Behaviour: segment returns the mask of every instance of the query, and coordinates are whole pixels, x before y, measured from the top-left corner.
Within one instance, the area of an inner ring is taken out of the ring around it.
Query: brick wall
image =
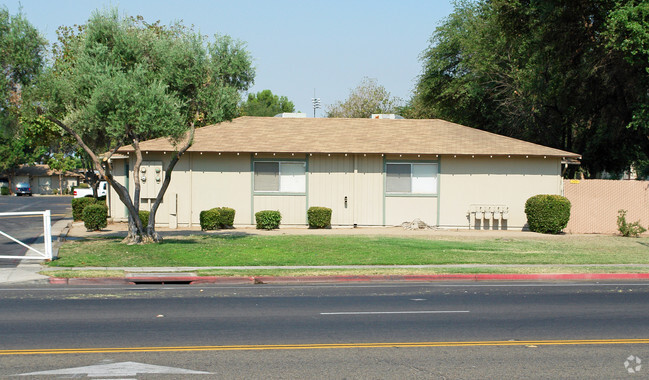
[[[564,196],[569,199],[572,205],[570,221],[564,231],[568,233],[617,233],[617,222],[618,210],[623,209],[627,210],[627,222],[634,222],[640,219],[640,224],[646,228],[649,224],[649,181],[615,180],[564,180]]]

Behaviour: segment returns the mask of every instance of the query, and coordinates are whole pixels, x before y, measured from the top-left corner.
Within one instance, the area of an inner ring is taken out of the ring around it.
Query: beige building
[[[197,129],[193,144],[175,167],[171,182],[156,217],[159,226],[198,226],[200,211],[216,207],[233,207],[236,211],[235,225],[253,225],[255,213],[261,210],[280,210],[283,225],[306,225],[306,210],[313,205],[332,208],[332,225],[337,226],[392,226],[418,218],[431,225],[447,228],[519,229],[525,228],[524,202],[534,194],[562,194],[561,161],[579,155],[439,120],[298,118],[242,117],[231,121]],[[156,139],[141,143],[144,160],[139,176],[142,180],[141,209],[148,209],[156,196],[174,149],[167,139]],[[134,158],[133,149],[129,147],[120,150],[124,158],[112,160],[114,176],[133,192],[131,174]],[[110,213],[117,220],[127,220],[126,210],[113,191],[110,195]]]

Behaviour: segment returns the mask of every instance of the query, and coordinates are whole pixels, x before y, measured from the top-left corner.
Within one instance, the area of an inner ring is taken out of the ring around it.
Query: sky
[[[15,15],[22,5],[22,14],[51,42],[55,42],[57,27],[85,23],[95,10],[117,7],[121,14],[130,16],[141,15],[150,23],[160,20],[165,26],[180,20],[184,25],[192,25],[203,35],[225,34],[245,42],[256,70],[255,82],[248,92],[258,92],[267,88],[279,96],[285,96],[295,104],[296,110],[313,117],[312,97],[321,98],[322,108],[316,111],[316,117],[323,117],[327,106],[347,98],[351,90],[359,84],[364,77],[374,78],[394,96],[405,100],[410,99],[422,66],[419,57],[428,46],[430,38],[435,29],[453,10],[452,0],[326,0],[265,0],[231,1],[213,0],[189,0],[183,1],[153,0],[108,1],[102,0],[6,0],[2,3]]]

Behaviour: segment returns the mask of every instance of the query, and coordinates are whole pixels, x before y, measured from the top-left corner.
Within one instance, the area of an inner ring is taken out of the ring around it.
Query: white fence
[[[0,230],[0,234],[36,253],[37,255],[14,256],[6,255],[0,255],[0,259],[4,258],[7,259],[21,259],[51,260],[52,258],[51,220],[51,213],[50,209],[45,211],[31,212],[16,212],[0,213],[0,217],[13,216],[43,215],[43,225],[44,253],[14,238]]]

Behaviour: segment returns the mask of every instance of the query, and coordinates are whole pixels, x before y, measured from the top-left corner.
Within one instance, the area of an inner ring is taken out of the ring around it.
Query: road
[[[72,196],[35,196],[31,197],[25,196],[2,196],[0,199],[0,212],[18,212],[51,210],[51,223],[53,224],[66,217],[71,217],[71,202]],[[28,245],[34,242],[43,232],[43,227],[42,216],[37,215],[35,216],[20,216],[0,217],[0,230]],[[9,255],[22,256],[27,249],[3,236],[0,236],[0,255]],[[13,266],[17,265],[18,260],[12,260],[0,259],[0,265],[5,266]]]
[[[29,375],[35,378],[60,378],[92,373],[94,377],[151,378],[302,378],[306,376],[334,378],[620,378],[628,376],[627,368],[638,369],[636,375],[647,378],[649,367],[634,363],[636,358],[649,359],[649,282],[608,284],[587,283],[521,284],[513,283],[328,285],[170,286],[92,287],[0,288],[0,375],[5,376],[46,371],[60,371]],[[207,373],[163,374],[182,369]],[[98,366],[89,368],[61,371],[73,367]],[[146,366],[176,367],[172,370]]]

